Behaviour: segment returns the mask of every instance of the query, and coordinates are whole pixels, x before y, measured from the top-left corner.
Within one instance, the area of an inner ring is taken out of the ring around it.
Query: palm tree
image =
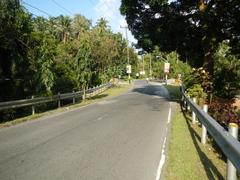
[[[70,34],[71,30],[71,20],[69,16],[65,16],[61,15],[58,17],[57,18],[57,27],[60,39],[64,44],[66,43]]]
[[[76,14],[74,18],[72,26],[74,33],[77,37],[78,41],[80,38],[80,34],[83,32],[85,32],[89,30],[91,26],[91,21],[87,19],[83,16],[79,14]]]

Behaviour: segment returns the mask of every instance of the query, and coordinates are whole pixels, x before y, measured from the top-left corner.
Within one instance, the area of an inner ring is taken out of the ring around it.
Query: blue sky
[[[93,24],[95,24],[98,19],[102,17],[103,17],[108,20],[109,24],[114,32],[121,32],[124,36],[125,38],[125,31],[119,27],[121,26],[119,25],[126,25],[126,23],[123,16],[120,15],[119,9],[121,1],[119,0],[22,0],[23,4],[30,12],[36,15],[47,17],[49,16],[45,14],[44,13],[29,6],[31,5],[40,9],[46,12],[52,16],[57,16],[61,14],[71,16],[71,17],[75,14],[81,14],[85,16],[87,18],[92,20]],[[132,33],[128,31],[129,41],[132,42],[136,42],[131,34]],[[24,2],[28,4],[30,5],[24,4]]]

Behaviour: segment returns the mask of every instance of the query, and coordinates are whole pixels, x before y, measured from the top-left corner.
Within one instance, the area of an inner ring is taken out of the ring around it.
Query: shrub
[[[238,112],[236,106],[233,106],[234,100],[229,100],[218,98],[214,98],[209,106],[209,114],[220,124],[224,127],[227,128],[229,123],[237,123],[239,126],[240,124],[240,117]]]
[[[240,85],[240,59],[236,56],[231,54],[231,49],[228,45],[228,42],[224,41],[223,41],[214,55],[214,63],[215,61],[214,70],[213,85],[214,89],[214,93],[215,95],[223,98],[230,99],[232,98],[239,93]]]

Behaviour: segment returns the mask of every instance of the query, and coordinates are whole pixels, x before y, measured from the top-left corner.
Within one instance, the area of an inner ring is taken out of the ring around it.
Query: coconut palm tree
[[[82,32],[85,32],[89,30],[91,26],[91,21],[87,19],[83,16],[79,14],[76,14],[73,20],[72,27],[74,35],[76,36],[79,41],[80,37],[80,36]]]
[[[57,28],[60,40],[65,44],[68,40],[69,36],[71,32],[71,20],[69,16],[65,16],[61,15],[56,18],[57,23],[57,27],[55,28]]]

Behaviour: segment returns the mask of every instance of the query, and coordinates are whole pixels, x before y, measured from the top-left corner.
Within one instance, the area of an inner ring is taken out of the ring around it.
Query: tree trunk
[[[67,33],[65,32],[63,32],[63,43],[65,44],[67,41]]]
[[[214,72],[214,61],[213,56],[216,51],[217,47],[216,41],[215,43],[212,39],[214,38],[207,38],[209,39],[204,41],[206,42],[203,42],[204,58],[203,66],[206,71],[208,71],[210,76],[212,77]]]
[[[214,71],[214,63],[213,54],[215,53],[208,51],[210,52],[205,53],[204,56],[204,62],[203,66],[206,71],[209,72],[209,73],[212,78]]]

